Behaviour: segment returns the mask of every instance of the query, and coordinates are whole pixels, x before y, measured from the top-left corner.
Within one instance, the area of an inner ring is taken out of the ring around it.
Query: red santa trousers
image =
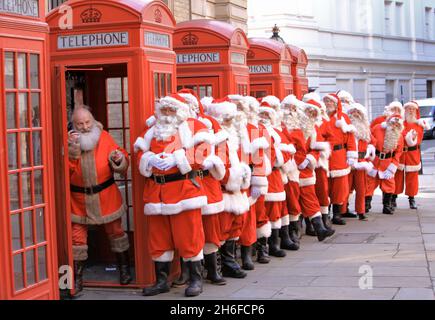
[[[393,192],[397,195],[403,193],[406,186],[405,194],[409,197],[414,197],[418,194],[419,184],[419,172],[406,172],[402,170],[397,170],[396,174],[395,175],[395,192]]]
[[[225,212],[220,213],[219,216],[222,239],[224,241],[234,239],[239,239],[242,233],[242,230],[247,213],[241,215],[237,215],[229,212],[223,211]]]
[[[321,207],[328,207],[330,203],[329,200],[329,191],[328,193],[329,182],[327,174],[327,171],[321,168],[317,168],[316,170],[315,168],[316,177],[316,181],[315,190]]]
[[[341,205],[345,203],[347,201],[349,192],[349,186],[348,175],[344,175],[346,176],[331,178],[329,180],[329,192],[330,200],[331,204]]]
[[[281,228],[281,217],[284,204],[284,202],[283,201],[277,202],[272,202],[266,201],[265,203],[265,207],[268,218],[272,225],[272,229],[277,229]]]
[[[222,240],[222,237],[220,225],[220,221],[219,217],[220,213],[217,214],[205,215],[202,216],[202,221],[204,230],[205,238],[205,243],[212,244],[218,248],[220,247],[220,244]]]
[[[358,214],[365,214],[365,202],[367,179],[367,174],[365,170],[352,170],[348,176],[349,184],[349,198],[354,189],[356,193],[355,198],[355,209]],[[343,205],[342,210],[346,211],[346,207]],[[349,201],[347,199],[346,203]]]
[[[302,214],[304,217],[308,217],[309,218],[320,212],[320,206],[315,191],[315,185],[311,185],[309,186],[300,187],[300,203]]]
[[[257,240],[256,231],[257,226],[256,219],[256,209],[255,204],[250,207],[250,211],[247,213],[243,223],[242,230],[239,240],[239,243],[243,246],[249,246],[253,245],[256,241]]]
[[[165,252],[170,251],[178,250],[180,256],[186,259],[198,256],[203,248],[205,243],[204,228],[203,230],[201,209],[182,211],[181,213],[172,215],[151,215],[147,216],[148,220],[148,231],[149,237],[148,244],[151,256],[155,258],[161,257]]]
[[[109,239],[111,246],[112,252],[122,252],[128,250],[129,246],[128,241],[128,237],[124,230],[122,226],[122,222],[121,218],[120,218],[112,222],[103,225],[105,232]],[[72,223],[72,240],[74,260],[87,260],[87,245],[88,225],[82,224]]]
[[[374,192],[379,185],[383,193],[394,193],[395,191],[395,179],[393,178],[388,180],[384,179],[379,179],[378,175],[374,178],[369,176],[367,176],[367,191],[366,195],[371,196],[373,196]]]
[[[300,187],[298,182],[290,181],[285,185],[286,199],[286,206],[287,210],[290,215],[295,217],[299,215],[301,212],[301,207],[299,202],[300,192]]]

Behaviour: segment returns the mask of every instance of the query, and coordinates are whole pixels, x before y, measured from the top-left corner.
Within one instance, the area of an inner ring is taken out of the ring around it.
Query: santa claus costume
[[[94,122],[89,132],[81,132],[78,141],[69,141],[69,167],[71,199],[72,243],[76,292],[80,292],[82,288],[82,279],[85,261],[88,257],[88,248],[87,239],[88,225],[103,225],[110,242],[111,250],[117,255],[120,273],[120,283],[125,285],[131,281],[128,252],[129,246],[128,236],[124,231],[121,220],[126,211],[126,207],[119,190],[114,179],[113,173],[126,174],[129,164],[127,152],[118,146],[108,132],[104,130],[101,124],[95,120],[88,110],[75,110],[73,116],[80,112],[85,114]],[[113,161],[115,153],[120,153],[120,161]],[[74,127],[77,132],[81,130]]]
[[[424,119],[420,118],[419,106],[414,100],[404,105],[405,115],[405,120],[404,124],[405,128],[403,132],[404,142],[404,147],[399,166],[395,176],[395,190],[392,203],[393,207],[397,207],[396,200],[397,196],[405,191],[405,193],[408,197],[409,203],[411,209],[417,209],[415,201],[415,197],[418,193],[419,185],[419,181],[418,176],[421,169],[421,145],[424,134],[424,130],[430,128]]]
[[[330,203],[329,196],[329,159],[331,155],[331,147],[328,141],[332,139],[332,133],[329,126],[329,116],[327,115],[326,108],[321,98],[318,94],[313,92],[307,94],[303,97],[303,101],[306,102],[312,100],[316,101],[321,107],[321,118],[316,126],[317,134],[317,143],[313,147],[321,153],[315,170],[316,178],[316,187],[315,185],[316,192],[321,208],[322,218],[326,228],[331,228],[331,222],[329,216],[329,207]],[[308,220],[306,220],[306,235],[315,236],[314,230]]]
[[[228,98],[236,104],[238,110],[237,121],[246,124],[250,144],[249,147],[249,153],[245,160],[249,165],[251,169],[251,187],[249,191],[250,208],[245,221],[239,241],[241,248],[242,267],[246,270],[253,270],[254,266],[252,259],[252,247],[257,241],[257,262],[265,264],[270,261],[266,248],[267,239],[271,234],[271,225],[266,213],[264,200],[267,193],[268,185],[267,175],[270,174],[270,161],[265,152],[270,145],[264,136],[263,129],[259,128],[258,123],[258,112],[259,104],[255,98],[238,95],[229,95]]]
[[[218,148],[218,153],[220,157],[225,157],[226,150],[229,150],[225,162],[227,168],[225,176],[222,180],[223,192],[225,206],[224,210],[219,217],[221,226],[222,240],[225,241],[220,248],[221,259],[222,263],[222,272],[225,277],[240,278],[244,278],[247,274],[242,269],[236,260],[236,243],[240,238],[246,218],[250,209],[250,205],[248,195],[251,179],[251,170],[246,162],[246,156],[249,152],[250,145],[248,133],[246,127],[243,122],[237,121],[237,106],[228,99],[215,100],[207,108],[207,113],[218,121],[224,131],[229,137],[226,143],[227,149]]]
[[[383,193],[383,214],[394,214],[394,209],[392,206],[392,196],[395,191],[395,182],[394,178],[400,162],[400,158],[403,151],[403,139],[402,132],[404,128],[403,121],[401,117],[397,115],[390,117],[383,123],[375,127],[372,133],[374,138],[376,151],[375,150],[376,156],[373,162],[374,168],[369,172],[368,181],[368,189],[371,195],[373,194],[375,189],[380,186]]]
[[[229,137],[226,131],[222,130],[217,120],[209,116],[204,114],[204,108],[198,97],[194,91],[190,89],[182,89],[177,93],[188,102],[191,112],[191,117],[201,121],[209,130],[198,137],[209,143],[212,147],[210,151],[209,164],[218,170],[205,170],[199,173],[203,181],[204,189],[207,196],[207,205],[202,208],[202,219],[205,237],[204,256],[204,266],[207,272],[206,279],[213,284],[222,285],[226,283],[225,279],[220,275],[217,263],[217,253],[220,246],[222,238],[220,226],[219,214],[224,211],[224,203],[220,180],[222,180],[225,174],[225,166],[222,159],[218,156],[217,148],[226,148],[226,142]],[[181,283],[185,282],[186,278],[184,276]]]
[[[341,207],[347,199],[349,191],[348,176],[350,172],[350,168],[358,159],[358,154],[354,134],[355,128],[351,125],[350,120],[347,115],[343,114],[341,101],[336,94],[329,94],[324,97],[324,101],[327,106],[332,105],[334,109],[328,109],[328,114],[330,118],[329,127],[331,134],[329,141],[331,145],[331,156],[329,162],[330,177],[329,184],[329,193],[333,211],[333,224],[342,225],[346,224],[341,215]]]
[[[145,177],[143,199],[145,204],[144,212],[148,219],[149,250],[155,266],[156,285],[143,290],[144,296],[150,296],[169,291],[167,280],[174,255],[176,249],[188,266],[190,283],[185,292],[185,296],[198,296],[202,291],[202,267],[201,263],[205,241],[201,209],[207,205],[207,199],[202,180],[198,178],[198,170],[217,170],[214,174],[219,175],[219,169],[209,164],[213,160],[208,158],[207,152],[211,147],[203,138],[208,131],[205,125],[198,121],[189,118],[189,107],[186,100],[176,93],[158,100],[155,111],[156,123],[135,141],[135,149],[138,153],[139,172]]]
[[[296,153],[294,157],[300,173],[299,177],[300,193],[300,202],[302,214],[305,218],[309,218],[319,241],[322,241],[326,238],[334,234],[334,230],[330,228],[325,228],[320,210],[320,206],[315,191],[316,178],[314,172],[319,156],[319,151],[315,149],[317,142],[317,132],[316,125],[320,119],[321,112],[320,108],[320,104],[313,100],[310,100],[304,104],[302,109],[303,113],[300,117],[300,123],[304,138],[304,149],[300,148]]]
[[[360,104],[356,103],[352,103],[346,110],[353,126],[356,128],[355,135],[358,153],[358,161],[353,164],[351,171],[348,177],[349,179],[349,189],[350,191],[349,196],[355,190],[356,194],[355,199],[355,209],[360,220],[367,220],[365,213],[365,199],[367,183],[367,173],[373,169],[373,165],[369,159],[373,160],[375,153],[374,141],[370,129],[366,108]],[[347,209],[343,206],[342,213]]]

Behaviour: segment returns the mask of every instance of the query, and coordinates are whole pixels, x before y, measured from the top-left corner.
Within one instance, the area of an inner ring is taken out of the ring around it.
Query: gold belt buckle
[[[197,173],[201,180],[202,179],[203,181],[204,177],[204,173],[203,170],[198,170]]]
[[[380,160],[385,160],[386,158],[386,156],[387,154],[383,152],[381,152],[379,156]]]

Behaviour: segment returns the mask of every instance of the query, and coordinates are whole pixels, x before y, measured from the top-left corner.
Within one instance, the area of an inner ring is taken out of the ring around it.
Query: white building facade
[[[372,117],[382,113],[385,105],[394,100],[405,101],[435,96],[435,0],[402,0],[398,1],[370,0],[248,0],[248,37],[270,37],[272,28],[276,23],[280,30],[280,35],[286,42],[303,48],[308,55],[309,63],[307,71],[310,87],[318,88],[320,95],[342,89],[352,92],[356,101],[366,105]]]

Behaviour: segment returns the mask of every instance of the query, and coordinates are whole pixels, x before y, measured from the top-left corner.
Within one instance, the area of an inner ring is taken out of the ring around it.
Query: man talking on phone
[[[87,106],[75,107],[72,117],[73,130],[68,132],[69,172],[70,178],[72,234],[75,283],[76,294],[83,289],[82,281],[84,265],[88,257],[87,235],[88,225],[103,225],[110,242],[112,252],[116,253],[120,272],[120,283],[126,285],[132,281],[129,269],[129,258],[128,254],[129,244],[128,236],[122,228],[121,217],[126,211],[126,207],[120,192],[114,180],[114,173],[126,174],[129,164],[128,153],[119,147],[107,131],[103,130],[102,124],[96,121]]]

